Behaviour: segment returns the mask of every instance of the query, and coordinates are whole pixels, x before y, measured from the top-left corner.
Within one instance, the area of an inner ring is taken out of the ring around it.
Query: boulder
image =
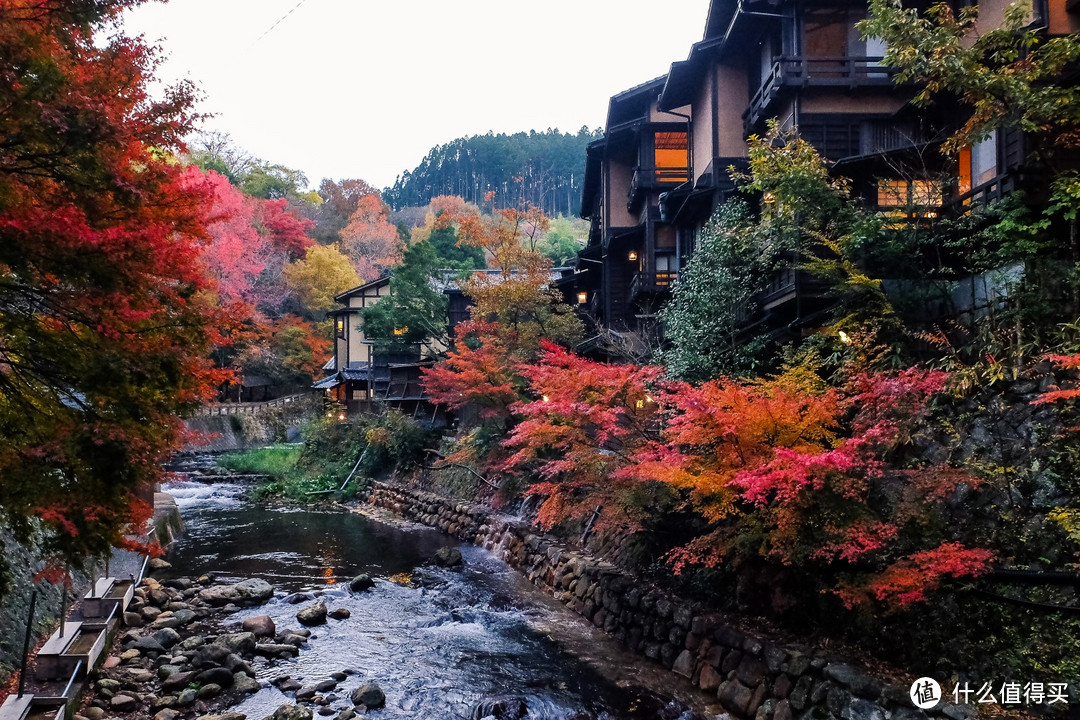
[[[343,608],[336,608],[328,612],[328,617],[338,620],[343,620],[347,619],[351,616],[351,612],[347,608],[341,607]]]
[[[165,649],[157,639],[148,636],[139,638],[126,647],[127,650],[137,650],[144,654],[151,653],[164,654]],[[124,659],[122,654],[120,658]]]
[[[219,666],[223,664],[230,651],[227,647],[216,643],[212,643],[204,646],[195,651],[191,663],[194,667],[203,668]]]
[[[171,648],[179,642],[181,638],[178,632],[170,628],[164,628],[153,633],[152,637],[165,649]]]
[[[308,593],[293,593],[284,597],[282,601],[287,604],[295,605],[304,602],[309,601],[314,599],[314,596]]]
[[[349,583],[349,590],[356,592],[360,592],[368,590],[374,587],[375,584],[368,574],[360,574],[353,578]]]
[[[273,658],[277,657],[282,658],[295,656],[299,654],[299,646],[285,643],[265,643],[256,645],[254,652],[258,655],[269,658]]]
[[[156,713],[153,717],[153,720],[175,720],[180,717],[181,713],[175,709],[169,708],[164,708]]]
[[[325,624],[327,615],[327,609],[325,604],[320,601],[297,612],[296,618],[302,625],[311,626]]]
[[[487,698],[475,706],[470,716],[472,720],[482,720],[486,718],[496,718],[496,720],[520,720],[528,715],[526,703],[522,698],[516,697]]]
[[[212,606],[223,606],[231,603],[241,605],[253,605],[265,602],[273,596],[273,588],[266,581],[259,579],[249,579],[234,584],[213,586],[200,591],[198,597]]]
[[[267,615],[262,615],[244,619],[242,626],[243,630],[251,633],[256,637],[273,637],[276,633],[276,627],[274,621]]]
[[[248,694],[258,692],[261,687],[260,683],[253,678],[242,672],[237,672],[233,674],[233,688],[235,692]]]
[[[216,639],[215,644],[220,645],[228,649],[230,653],[234,653],[239,655],[250,654],[253,652],[256,644],[256,637],[254,633],[250,632],[240,632],[242,633],[223,634]]]
[[[222,686],[216,683],[207,683],[200,687],[196,694],[198,699],[203,699],[203,700],[215,698],[221,694],[223,689]]]
[[[193,672],[179,672],[171,675],[162,681],[161,687],[163,691],[168,692],[178,691],[185,688],[194,681],[197,673]]]
[[[135,710],[139,707],[139,701],[130,695],[118,694],[111,698],[109,705],[111,710],[117,712],[131,712]]]
[[[312,720],[313,716],[312,711],[306,707],[287,704],[277,708],[273,714],[263,720]]]
[[[444,567],[454,567],[462,565],[463,560],[460,551],[455,548],[444,547],[439,549],[434,556],[434,561],[437,566]]]
[[[222,667],[218,667],[208,669],[200,673],[197,677],[198,681],[204,684],[215,684],[221,687],[230,687],[233,683],[233,673],[226,668]]]
[[[382,708],[385,704],[385,694],[376,682],[369,681],[352,691],[350,698],[355,707],[362,705],[369,709]]]
[[[150,570],[160,570],[167,569],[172,567],[171,563],[168,562],[161,558],[154,557],[156,558],[150,558],[147,565]]]

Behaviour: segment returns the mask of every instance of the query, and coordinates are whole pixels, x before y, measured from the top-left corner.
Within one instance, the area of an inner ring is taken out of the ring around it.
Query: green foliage
[[[955,12],[946,2],[933,5],[924,13],[904,6],[901,0],[870,0],[868,19],[859,23],[858,29],[865,35],[884,39],[887,47],[884,63],[898,69],[897,82],[912,82],[920,89],[915,102],[925,104],[943,94],[959,98],[972,110],[969,118],[945,146],[950,152],[983,139],[996,128],[1015,127],[1035,135],[1043,150],[1052,150],[1053,146],[1080,144],[1080,88],[1074,83],[1060,81],[1063,72],[1080,60],[1080,38],[1075,34],[1046,38],[1038,24],[1031,23],[1031,2],[1020,2],[1009,5],[1000,24],[991,28],[977,25],[979,8],[973,4]]]
[[[739,334],[740,313],[748,308],[770,262],[756,232],[756,224],[745,201],[731,201],[720,206],[702,231],[697,249],[674,288],[671,302],[662,310],[661,318],[671,347],[662,356],[671,376],[692,381],[701,381],[722,375],[752,374],[756,368],[760,343],[747,343]]]
[[[301,453],[302,448],[297,445],[277,445],[269,447],[254,449],[223,455],[217,460],[217,464],[238,473],[268,475],[280,480],[286,477],[295,467]]]
[[[381,346],[388,347],[435,342],[445,346],[448,332],[447,315],[447,296],[434,284],[439,275],[440,261],[430,240],[414,244],[406,249],[402,263],[394,269],[390,282],[390,295],[365,309],[362,316],[365,335]]]
[[[264,498],[282,497],[301,502],[315,502],[352,496],[371,479],[399,470],[408,470],[421,461],[424,447],[430,447],[430,431],[421,426],[409,416],[395,409],[375,414],[361,414],[342,421],[337,408],[330,408],[325,416],[311,422],[304,428],[304,444],[302,449],[296,446],[279,446],[227,456],[222,463],[233,470],[271,475],[272,480],[256,489],[256,497]],[[348,486],[338,491],[355,466],[356,471]]]
[[[424,206],[438,195],[459,195],[471,203],[482,204],[489,190],[499,189],[502,207],[523,203],[534,205],[553,215],[559,213],[575,217],[580,209],[580,179],[583,175],[586,145],[601,136],[600,131],[583,127],[576,133],[563,133],[556,130],[520,132],[509,135],[491,133],[460,138],[433,148],[415,168],[400,175],[392,187],[385,190],[382,197],[395,209],[411,206]]]
[[[588,229],[581,220],[577,222],[567,217],[561,216],[551,220],[547,231],[537,243],[536,248],[538,252],[552,261],[553,266],[558,267],[567,265],[576,257],[583,245],[577,240],[587,235]]]
[[[486,267],[486,263],[483,249],[477,246],[459,243],[458,233],[454,225],[440,225],[436,224],[430,234],[428,240],[438,259],[440,267],[444,269],[459,269],[463,270],[482,269]]]

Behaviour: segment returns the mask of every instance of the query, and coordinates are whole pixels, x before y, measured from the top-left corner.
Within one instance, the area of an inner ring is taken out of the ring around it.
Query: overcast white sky
[[[568,131],[603,125],[608,96],[665,73],[672,61],[686,59],[691,44],[702,37],[709,0],[545,0],[524,3],[519,0],[175,0],[144,5],[127,15],[126,31],[159,42],[168,58],[159,74],[165,80],[187,77],[196,82],[206,96],[200,109],[217,115],[205,126],[230,133],[237,145],[263,159],[303,170],[314,187],[323,178],[361,177],[379,188],[392,184],[398,173],[413,168],[432,146],[464,135],[552,128]]]

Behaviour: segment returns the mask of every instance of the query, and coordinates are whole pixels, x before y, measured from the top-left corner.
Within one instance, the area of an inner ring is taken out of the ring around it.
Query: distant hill
[[[462,138],[434,147],[416,168],[399,176],[394,185],[383,192],[383,199],[396,209],[425,205],[436,195],[458,195],[473,203],[480,203],[488,191],[496,190],[496,206],[515,206],[522,200],[542,208],[549,215],[577,215],[580,208],[581,187],[585,164],[585,146],[602,134],[584,127],[575,134],[563,133],[556,130],[521,132],[510,135],[491,133]]]

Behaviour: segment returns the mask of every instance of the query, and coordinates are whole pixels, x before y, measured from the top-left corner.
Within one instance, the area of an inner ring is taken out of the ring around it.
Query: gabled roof
[[[334,300],[338,302],[343,302],[349,298],[364,294],[368,290],[377,288],[388,284],[390,280],[389,274],[377,279],[345,291],[335,296]]]
[[[605,130],[605,134],[615,126],[634,120],[647,120],[649,108],[663,87],[667,76],[663,75],[613,95],[610,99]]]

